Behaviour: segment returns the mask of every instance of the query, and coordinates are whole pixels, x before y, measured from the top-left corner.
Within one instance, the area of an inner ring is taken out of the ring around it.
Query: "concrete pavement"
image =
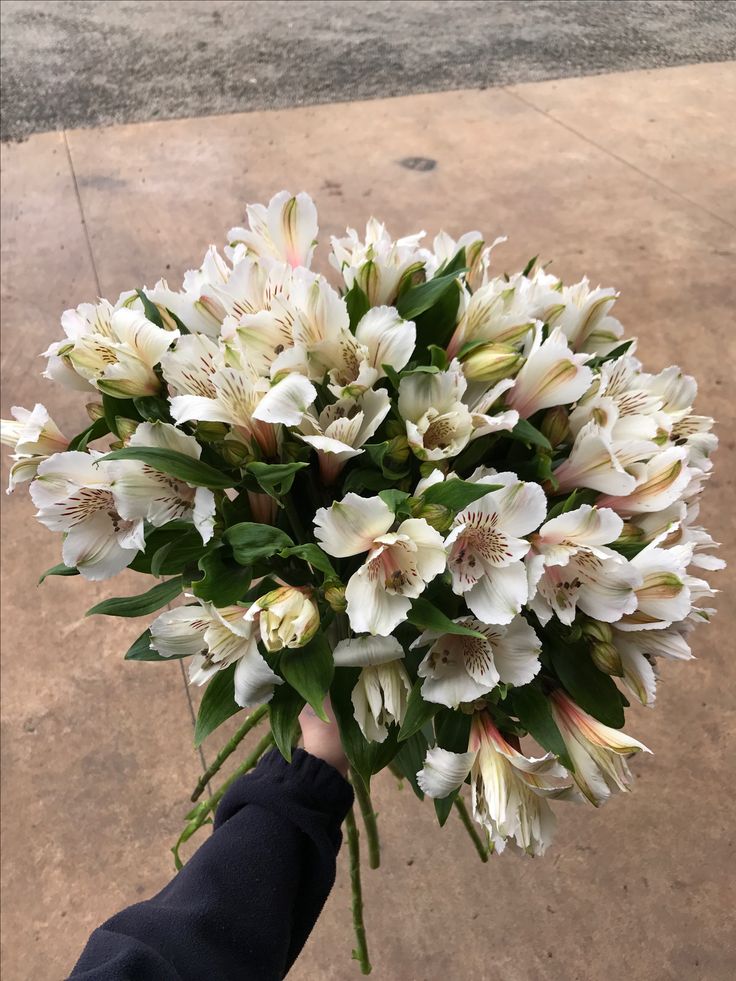
[[[736,59],[736,5],[728,0],[244,0],[5,0],[0,8],[2,27],[2,139],[22,139],[32,133],[58,129],[402,95],[411,93],[477,88],[545,79]]]
[[[700,379],[699,410],[717,417],[722,444],[703,508],[704,523],[724,542],[733,567],[715,583],[727,594],[734,581],[736,528],[731,489],[734,480],[733,325],[736,237],[732,179],[735,66],[716,64],[394,99],[53,133],[3,146],[3,408],[42,399],[65,429],[73,433],[85,423],[81,400],[41,381],[38,354],[57,336],[63,307],[166,276],[173,282],[241,217],[245,201],[264,200],[281,187],[310,190],[320,207],[321,239],[375,212],[397,236],[419,228],[509,234],[510,242],[495,254],[498,267],[514,270],[539,251],[565,279],[582,276],[622,289],[617,314],[641,340],[639,354],[653,371],[677,361]],[[561,805],[558,841],[546,858],[530,862],[502,856],[483,867],[456,822],[439,831],[432,812],[385,774],[375,782],[385,867],[363,875],[374,976],[384,981],[681,981],[726,981],[735,975],[736,953],[726,917],[736,904],[732,864],[735,817],[729,776],[736,748],[733,701],[733,608],[723,596],[715,623],[696,635],[694,663],[665,665],[656,710],[632,709],[628,728],[656,753],[635,763],[636,789],[599,810]],[[160,888],[172,871],[169,853],[201,764],[192,747],[190,705],[178,664],[125,664],[121,657],[140,624],[83,618],[83,611],[102,597],[140,590],[135,575],[97,586],[56,578],[36,589],[37,573],[58,560],[59,540],[33,521],[31,504],[21,490],[3,502],[3,977],[9,981],[57,981],[65,975],[92,927],[118,908]],[[343,981],[359,976],[349,957],[352,942],[347,871],[342,855],[335,892],[291,977],[298,981]],[[406,157],[429,157],[436,166],[423,172],[400,165]],[[220,742],[204,748],[209,761]]]

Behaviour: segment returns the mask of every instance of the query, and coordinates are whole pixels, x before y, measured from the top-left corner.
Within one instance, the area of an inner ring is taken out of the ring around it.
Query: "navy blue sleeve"
[[[279,981],[285,976],[307,940],[334,883],[337,854],[342,840],[341,825],[354,799],[351,786],[333,767],[297,748],[290,765],[275,750],[267,754],[252,773],[237,780],[224,796],[216,814],[214,832],[159,895],[123,910],[94,931],[69,978],[101,981]]]

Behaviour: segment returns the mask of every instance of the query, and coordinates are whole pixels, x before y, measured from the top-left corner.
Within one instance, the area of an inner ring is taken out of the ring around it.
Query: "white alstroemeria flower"
[[[650,707],[655,703],[657,678],[656,667],[656,659],[660,657],[670,660],[684,661],[694,659],[685,635],[695,626],[691,621],[685,620],[662,629],[652,630],[628,630],[622,632],[619,624],[614,625],[614,635],[613,642],[619,654],[623,670],[623,679],[626,684],[643,705]]]
[[[488,477],[489,483],[506,485],[469,505],[457,514],[445,543],[448,553],[448,568],[451,573],[453,592],[464,597],[467,605],[477,618],[486,623],[509,625],[529,597],[527,573],[522,561],[531,546],[525,537],[539,527],[547,512],[546,496],[538,484],[519,482],[513,474],[498,474]]]
[[[211,399],[217,399],[217,390],[213,380],[214,374],[224,366],[222,351],[215,342],[202,333],[182,335],[172,349],[165,352],[161,360],[161,366],[164,377],[173,395],[177,396],[190,395]]]
[[[546,798],[572,797],[569,775],[550,752],[539,758],[526,757],[503,736],[487,713],[477,713],[473,719],[468,753],[457,754],[434,746],[428,751],[424,767],[417,775],[418,784],[427,795],[434,798],[444,798],[460,787],[469,774],[471,779],[473,818],[487,830],[497,850],[502,852],[508,839],[512,839],[521,851],[533,855],[542,855],[549,845],[554,828],[554,818]]]
[[[328,371],[329,388],[338,398],[356,396],[370,388],[385,375],[384,364],[399,372],[407,364],[415,348],[416,330],[414,323],[402,319],[394,307],[382,306],[370,309],[358,323],[354,336],[346,325],[333,332],[311,348],[312,358]]]
[[[572,354],[561,327],[555,327],[547,339],[542,341],[542,332],[537,330],[525,361],[514,381],[514,386],[508,396],[508,404],[525,419],[542,409],[548,409],[555,405],[566,405],[579,399],[590,387],[594,373],[584,364],[591,356],[587,354]]]
[[[641,585],[636,588],[637,604],[635,611],[623,617],[617,624],[618,629],[634,631],[645,630],[659,630],[687,617],[691,607],[691,597],[687,582],[687,568],[692,560],[693,550],[690,545],[677,545],[667,548],[658,547],[659,543],[657,539],[631,559],[630,563],[641,575]]]
[[[517,686],[527,684],[540,670],[539,654],[541,650],[541,642],[532,627],[520,616],[505,626],[485,624],[471,617],[462,617],[453,621],[483,634],[483,638],[426,630],[412,645],[412,649],[432,645],[418,668],[418,676],[423,678],[422,695],[425,701],[440,703],[454,709],[462,703],[471,703],[492,691],[500,682]]]
[[[688,465],[708,473],[712,469],[713,464],[709,457],[718,448],[718,437],[711,430],[715,421],[710,417],[694,415],[688,415],[674,422],[670,434],[670,439],[677,445],[682,445],[688,449]]]
[[[382,389],[367,391],[357,399],[342,399],[325,407],[318,416],[308,413],[304,415],[299,426],[301,432],[294,434],[313,447],[318,453],[321,477],[328,486],[334,482],[349,458],[362,454],[364,443],[373,436],[390,410],[391,402],[387,392]]]
[[[329,261],[341,275],[348,290],[356,283],[365,293],[372,307],[394,303],[403,280],[422,269],[424,264],[419,244],[426,232],[421,232],[393,241],[383,224],[372,218],[366,224],[365,241],[361,243],[358,231],[348,227],[346,236],[342,238],[331,237],[332,254]]]
[[[699,503],[693,502],[688,504],[681,500],[674,503],[662,511],[645,513],[633,517],[632,523],[644,533],[644,542],[651,543],[657,540],[665,549],[677,544],[690,546],[692,553],[691,564],[699,568],[710,571],[718,571],[725,568],[725,561],[709,553],[721,546],[703,527],[695,524],[699,515]]]
[[[11,407],[12,420],[0,420],[0,442],[15,448],[11,458],[14,462],[10,470],[7,493],[11,493],[18,484],[32,480],[36,475],[40,463],[50,455],[65,451],[69,442],[56,425],[43,404],[36,403],[32,411],[16,405]]]
[[[80,375],[70,362],[68,355],[78,341],[89,335],[99,335],[112,341],[114,337],[110,321],[113,313],[132,302],[135,294],[122,294],[114,305],[103,299],[96,304],[84,303],[75,308],[65,310],[61,318],[61,325],[67,339],[55,342],[42,354],[48,359],[43,376],[74,390],[89,392],[90,384],[87,378]]]
[[[408,442],[415,455],[421,460],[439,460],[457,455],[471,440],[489,432],[512,429],[518,420],[516,411],[489,415],[490,408],[513,383],[510,379],[501,381],[470,406],[464,401],[467,385],[460,363],[455,360],[445,372],[415,372],[401,379],[399,390],[398,410],[405,422]]]
[[[145,546],[143,520],[124,520],[118,513],[112,492],[110,464],[98,463],[101,453],[70,451],[52,455],[39,464],[37,477],[30,485],[31,498],[38,509],[36,518],[50,530],[65,532],[61,558],[67,566],[76,567],[85,578],[96,581],[112,577],[126,567]]]
[[[47,376],[59,380],[59,360],[90,385],[107,394],[121,398],[159,394],[161,386],[154,369],[170,346],[179,336],[178,330],[165,330],[156,326],[140,312],[126,307],[114,308],[104,299],[95,307],[90,304],[83,304],[75,311],[66,311],[62,323],[70,338],[68,342],[56,342],[45,353],[50,359]]]
[[[618,454],[619,447],[614,444],[610,431],[600,426],[594,421],[590,421],[579,430],[567,459],[555,469],[554,474],[560,493],[583,487],[614,495],[627,495],[633,491],[637,483],[637,478],[628,472]],[[649,443],[635,445],[632,450],[637,454],[647,455]]]
[[[212,421],[230,424],[246,443],[254,440],[259,444],[266,456],[274,456],[276,449],[276,433],[272,423],[275,419],[262,420],[256,416],[256,409],[263,408],[262,404],[268,392],[271,398],[264,408],[273,416],[282,415],[289,419],[292,425],[299,422],[312,392],[317,393],[305,377],[295,381],[290,375],[282,381],[286,383],[280,390],[278,384],[270,389],[267,379],[259,378],[243,370],[223,365],[209,375],[210,391],[215,393],[207,396],[189,394],[176,396],[170,400],[172,418],[180,425],[187,421]],[[279,405],[280,395],[284,396],[284,405]]]
[[[591,420],[609,432],[614,443],[623,444],[631,442],[652,441],[662,432],[667,432],[671,427],[671,420],[661,409],[662,401],[648,389],[642,380],[639,361],[629,354],[616,360],[603,363],[598,376],[589,390],[581,399],[577,407],[570,413],[569,422],[574,436]],[[657,443],[652,443],[649,456],[658,451]]]
[[[556,327],[544,341],[541,330],[537,330],[533,341],[526,356],[526,361],[516,376],[514,385],[508,396],[508,404],[525,419],[541,409],[568,404],[582,397],[593,381],[593,371],[584,364],[591,356],[584,354],[574,354],[568,345],[562,328]]]
[[[619,294],[614,289],[597,287],[591,291],[588,279],[584,278],[581,282],[561,288],[560,302],[565,305],[553,322],[562,329],[572,350],[604,354],[618,346],[623,335],[623,325],[609,313]]]
[[[238,245],[243,247],[246,255],[274,258],[285,262],[293,267],[310,266],[319,231],[317,210],[311,197],[303,191],[294,196],[289,191],[282,191],[272,197],[267,206],[252,203],[245,208],[249,228],[236,227],[228,231],[229,251],[231,255]]]
[[[151,647],[164,657],[192,656],[189,671],[189,681],[201,687],[217,673],[235,663],[234,683],[236,704],[246,708],[270,701],[275,686],[284,683],[271,669],[258,650],[257,632],[253,623],[245,619],[243,608],[235,605],[221,608],[200,600],[196,605],[179,607],[163,612],[151,625]]]
[[[497,238],[488,248],[484,248],[484,241],[481,231],[472,231],[465,233],[457,240],[444,231],[440,231],[433,241],[431,250],[423,247],[417,251],[423,261],[427,279],[433,278],[441,268],[453,260],[461,248],[465,249],[465,265],[468,271],[462,274],[464,280],[474,289],[480,286],[487,272],[490,261],[490,254],[495,246],[506,241],[505,237]]]
[[[527,560],[530,584],[537,591],[529,605],[544,626],[555,614],[563,624],[571,625],[578,608],[594,619],[609,623],[617,621],[635,610],[638,602],[635,590],[641,586],[642,576],[638,569],[618,553],[606,546],[619,537],[624,522],[611,510],[583,505],[577,509],[560,515],[545,523],[531,539],[532,550]]]
[[[146,464],[135,460],[112,460],[108,465],[110,484],[117,511],[126,520],[146,519],[156,528],[176,519],[191,520],[206,544],[214,533],[215,501],[213,491],[204,487],[193,487],[171,476],[158,471]],[[127,443],[128,447],[150,447],[174,450],[193,459],[200,459],[201,447],[195,438],[182,432],[172,425],[159,422],[144,422],[139,424]]]
[[[219,255],[216,247],[212,245],[208,249],[201,266],[185,273],[182,291],[172,290],[165,279],[159,280],[153,288],[144,287],[144,294],[157,308],[166,326],[173,329],[177,326],[172,314],[194,333],[217,338],[227,311],[218,297],[217,290],[227,284],[233,270],[229,263]]]
[[[298,426],[304,415],[317,397],[317,390],[309,380],[298,372],[290,372],[274,383],[260,401],[252,416],[257,422],[293,426]]]
[[[361,673],[351,696],[356,720],[367,741],[381,743],[387,738],[389,724],[401,725],[405,715],[411,683],[402,661],[405,653],[398,641],[392,636],[351,638],[341,641],[335,646],[333,654],[336,667],[361,667]]]
[[[561,309],[558,279],[539,270],[530,278],[517,274],[508,280],[504,277],[496,277],[480,286],[472,295],[465,291],[461,294],[458,323],[448,347],[448,357],[455,357],[465,344],[475,341],[484,341],[498,343],[517,343],[526,339],[532,329],[540,330],[544,322],[550,323]]]
[[[651,752],[645,745],[620,730],[607,727],[584,711],[560,689],[552,694],[550,702],[553,715],[575,768],[573,779],[586,798],[597,807],[605,802],[616,788],[627,791],[631,777],[625,758],[636,751]]]
[[[246,620],[258,620],[262,642],[268,651],[273,652],[286,648],[298,648],[307,644],[314,636],[320,625],[319,611],[314,601],[310,590],[285,585],[273,590],[257,599],[247,611]]]
[[[635,488],[621,496],[611,492],[598,500],[599,506],[612,508],[621,515],[627,516],[648,512],[655,512],[663,510],[671,505],[681,497],[693,474],[693,469],[688,466],[688,450],[684,447],[668,447],[646,462],[630,464],[629,469],[636,482]]]
[[[685,375],[678,366],[670,366],[656,375],[642,374],[641,379],[651,393],[661,401],[661,408],[674,422],[689,415],[697,393],[697,381],[691,376]]]
[[[340,501],[327,508],[318,509],[314,519],[316,540],[327,553],[336,557],[346,557],[368,552],[365,562],[351,577],[346,588],[347,612],[352,629],[357,633],[364,632],[388,636],[406,617],[411,605],[411,599],[420,596],[428,582],[445,569],[446,561],[442,538],[424,519],[406,519],[391,533],[396,516],[380,497],[363,498],[350,492]]]

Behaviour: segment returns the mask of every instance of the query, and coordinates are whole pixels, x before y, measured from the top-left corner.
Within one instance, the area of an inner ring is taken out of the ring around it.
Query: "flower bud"
[[[612,643],[596,642],[591,646],[591,656],[597,668],[605,674],[617,676],[623,676],[623,667],[619,652]]]
[[[423,518],[432,528],[441,533],[446,533],[450,529],[453,519],[453,512],[444,505],[432,503],[425,503],[422,498],[415,498],[411,508],[412,516],[416,518]]]
[[[219,449],[219,451],[228,464],[235,466],[242,465],[252,459],[252,454],[248,446],[234,439],[229,440],[225,439]]]
[[[621,533],[615,544],[636,544],[643,541],[645,536],[643,530],[630,522],[624,522]]]
[[[392,439],[397,436],[401,437],[405,437],[406,433],[405,423],[396,419],[390,419],[385,424],[385,430],[388,438]]]
[[[562,443],[572,442],[572,435],[569,424],[568,411],[562,406],[557,406],[548,410],[543,419],[540,427],[541,431],[549,441],[554,448]]]
[[[225,423],[219,422],[211,422],[198,422],[196,429],[196,433],[197,439],[203,442],[219,442],[223,440],[229,431],[229,427]]]
[[[337,582],[333,582],[325,587],[324,592],[325,599],[333,611],[337,613],[345,612],[347,605],[345,597],[345,586],[341,583]]]
[[[259,619],[261,638],[264,645],[268,651],[273,652],[286,648],[299,648],[308,643],[314,636],[320,625],[319,611],[312,598],[311,590],[304,590],[289,586],[283,586],[266,594],[258,599],[248,612],[248,616],[252,618],[260,611]]]
[[[589,620],[582,624],[582,632],[584,636],[592,641],[610,644],[613,639],[613,633],[610,624],[595,620]]]
[[[511,344],[495,343],[489,343],[474,347],[462,361],[463,372],[469,381],[481,381],[493,384],[516,373],[520,368],[524,358]]]
[[[104,408],[101,402],[90,402],[86,404],[86,410],[90,419],[94,422],[104,417]]]
[[[119,437],[123,442],[127,442],[136,430],[139,424],[137,421],[131,420],[123,417],[117,416],[115,418],[115,424]]]
[[[387,450],[386,456],[390,458],[392,462],[401,464],[406,462],[410,454],[408,441],[405,435],[401,435],[392,439]]]

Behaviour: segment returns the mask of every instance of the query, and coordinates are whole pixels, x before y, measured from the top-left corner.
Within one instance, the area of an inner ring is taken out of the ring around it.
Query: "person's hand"
[[[329,696],[324,701],[324,710],[330,721],[326,723],[320,719],[310,705],[306,705],[299,715],[299,720],[303,737],[303,744],[305,751],[323,760],[337,769],[343,776],[347,776],[348,762],[343,750],[338,727],[330,701]]]

